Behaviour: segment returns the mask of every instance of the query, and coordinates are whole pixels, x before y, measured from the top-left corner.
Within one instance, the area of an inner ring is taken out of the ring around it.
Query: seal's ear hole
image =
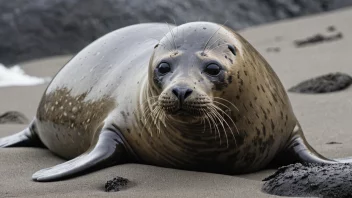
[[[236,49],[234,45],[228,45],[228,49],[236,56]]]
[[[158,44],[157,43],[154,47],[154,49],[158,47],[160,45]]]

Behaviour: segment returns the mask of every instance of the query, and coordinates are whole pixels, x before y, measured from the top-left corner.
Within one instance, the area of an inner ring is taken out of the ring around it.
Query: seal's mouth
[[[207,109],[207,105],[206,104],[200,105],[189,105],[183,104],[185,105],[175,104],[174,106],[170,107],[171,106],[165,107],[164,108],[161,104],[162,109],[164,110],[166,114],[173,116],[182,116],[195,117],[199,117],[203,116],[206,109]]]
[[[170,113],[171,114],[179,116],[193,116],[193,114],[185,109],[181,107],[182,108],[180,108],[175,111]]]

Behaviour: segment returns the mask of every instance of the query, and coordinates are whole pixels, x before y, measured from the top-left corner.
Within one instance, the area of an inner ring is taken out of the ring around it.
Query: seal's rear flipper
[[[97,141],[96,145],[81,155],[71,160],[53,167],[49,168],[43,169],[33,174],[32,179],[36,181],[40,181],[42,182],[49,181],[53,181],[67,178],[72,177],[85,171],[93,169],[97,169],[123,163],[125,162],[128,156],[122,140],[120,136],[115,132],[108,130],[103,130],[99,136],[98,143]]]
[[[297,125],[294,130],[291,138],[288,145],[285,150],[274,159],[271,165],[277,166],[281,166],[296,163],[310,163],[323,164],[346,163],[352,163],[352,157],[346,158],[334,159],[330,159],[325,157],[320,154],[311,146],[309,144],[305,138],[301,129],[299,125]]]
[[[291,137],[285,150],[278,155],[273,161],[271,165],[277,166],[281,166],[296,163],[308,163],[329,164],[338,163],[339,161],[326,158],[320,154],[310,145],[309,144],[305,138],[300,126],[298,125],[297,125],[294,130]]]
[[[35,132],[34,127],[34,120],[29,126],[29,127],[20,132],[6,137],[0,138],[0,148],[11,147],[45,147]]]

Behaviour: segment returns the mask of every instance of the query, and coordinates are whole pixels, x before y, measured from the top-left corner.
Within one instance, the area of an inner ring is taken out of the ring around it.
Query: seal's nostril
[[[185,99],[190,95],[192,95],[190,94],[194,91],[191,89],[187,88],[184,95],[184,99]]]
[[[172,92],[178,99],[179,95],[179,89],[177,88],[173,88],[172,91]]]

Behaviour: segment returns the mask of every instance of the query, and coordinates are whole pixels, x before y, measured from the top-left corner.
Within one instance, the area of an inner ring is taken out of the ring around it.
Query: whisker
[[[209,46],[206,50],[211,48],[215,43],[221,39],[223,39],[221,37],[216,40],[210,45]]]
[[[173,32],[170,28],[170,25],[166,22],[168,26],[168,28],[170,32],[174,43],[175,51],[177,51],[177,46],[175,40],[175,38]]]
[[[157,132],[159,136],[160,134],[160,130],[161,132],[160,125],[160,119],[159,118],[161,111],[160,109],[155,115],[155,122],[154,123],[157,128]]]
[[[165,33],[159,26],[158,28],[162,33],[163,34],[164,34],[163,38],[164,36],[169,42],[171,46],[172,44],[171,40],[167,37],[167,32],[168,34],[167,30]]]
[[[162,119],[161,119],[164,126],[165,127],[167,127],[165,119],[166,119],[166,113],[164,112],[162,112]]]
[[[156,99],[160,96],[148,96],[148,99],[141,104],[141,106],[148,102],[149,102],[154,99]]]
[[[216,119],[218,119],[223,129],[223,132],[226,138],[227,145],[227,149],[229,147],[228,138],[226,131],[226,130],[223,124],[223,120],[221,118],[222,118],[220,115],[220,118],[218,113],[215,109],[212,109],[211,113],[213,114]]]
[[[210,132],[212,135],[213,128],[211,122],[213,122],[214,124],[214,131],[215,129],[214,135],[215,141],[216,139],[216,134],[218,134],[219,136],[220,145],[221,145],[221,141],[220,134],[219,133],[215,133],[217,132],[215,127],[216,127],[214,122],[213,119],[210,118],[210,116],[207,111],[203,110],[205,111],[203,111],[205,116],[210,128]]]
[[[146,123],[146,127],[148,131],[149,131],[152,124],[156,124],[154,123],[155,121],[155,112],[158,112],[161,108],[162,107],[158,106],[154,109],[153,109],[147,118],[148,121],[150,117],[152,119],[151,123],[150,121],[148,126],[148,123]]]
[[[203,129],[202,133],[205,133],[205,128],[206,124],[205,119],[203,116],[202,118]]]
[[[223,44],[215,46],[212,48],[207,50],[210,51],[211,51],[219,47],[221,47],[225,45],[229,45],[232,43],[223,43]]]
[[[156,118],[158,122],[158,135],[160,135],[162,130],[161,131],[161,127],[162,119],[159,117],[161,117],[163,113],[162,109],[160,109],[156,117]]]
[[[224,117],[219,114],[219,117],[220,115],[227,126],[230,130],[236,145],[237,147],[237,143],[236,138],[234,134],[232,129]],[[212,106],[213,109],[214,107],[216,111],[219,110],[217,106],[216,108],[215,104],[214,106]],[[220,111],[222,111],[226,116],[227,114],[225,112],[220,109]],[[236,126],[234,123],[234,125],[236,128],[238,132],[238,130]],[[230,118],[230,119],[233,123],[232,118]]]
[[[204,115],[206,116],[206,119],[209,125],[210,129],[210,133],[212,134],[212,128],[211,123],[208,116],[206,111],[204,110],[202,110]],[[216,136],[214,132],[215,137],[216,139]]]
[[[144,110],[147,108],[152,108],[157,105],[158,101],[156,101],[154,102],[149,105],[144,105]],[[139,105],[141,106],[142,109],[143,107],[143,105]]]
[[[211,36],[206,43],[203,49],[203,54],[205,50],[210,41],[213,37],[221,28],[223,26],[229,21],[227,20],[226,19],[225,23],[220,26]]]
[[[214,124],[215,130],[217,132],[219,137],[220,145],[222,144],[221,136],[219,130],[215,121],[212,115],[211,113],[210,115],[207,111],[207,113],[210,119]]]
[[[231,108],[230,108],[224,104],[220,102],[216,101],[214,101],[212,102],[220,105],[226,108],[230,111],[231,111]]]
[[[165,128],[167,127],[165,120],[166,116],[166,113],[163,111],[161,114],[161,118],[160,119],[162,122]],[[165,131],[160,131],[163,132]]]
[[[148,109],[150,110],[151,109],[148,107],[154,108],[152,107],[156,106],[158,101],[153,102],[150,106],[148,105],[147,104],[144,108],[144,110],[142,106],[144,106],[142,105],[146,102],[149,102],[151,100],[149,99],[150,100],[146,101],[141,105],[139,106],[141,106],[143,110],[143,111],[142,116],[143,118]]]
[[[183,28],[183,33],[182,31],[183,39],[183,44],[185,44],[185,38],[184,29],[186,28]]]
[[[178,26],[174,17],[173,18],[174,23],[175,27],[175,28],[177,31],[177,36],[179,32],[178,31]],[[176,37],[175,36],[175,38],[176,38]]]
[[[143,119],[145,123],[147,122],[146,118],[146,114],[150,112],[150,107],[149,109],[147,105],[142,112],[141,121]]]
[[[162,113],[162,109],[160,107],[159,109],[155,114],[154,124],[157,128],[157,132],[159,136],[160,134],[161,130],[160,126],[161,128],[160,124],[160,120],[159,118],[161,111]]]
[[[150,125],[153,121],[153,112],[155,109],[151,111],[145,120],[145,127],[148,133],[150,130],[149,129]],[[149,123],[148,121],[150,117],[151,121]],[[152,137],[152,134],[151,135]]]
[[[225,112],[220,108],[215,105],[213,107],[220,111],[224,113],[224,115],[226,115],[232,123],[236,129],[238,135],[239,135],[239,131],[236,124],[235,123],[231,117]]]
[[[154,114],[154,118],[153,116],[154,120],[153,118],[154,124],[158,124],[155,122],[157,122],[157,118],[159,117],[157,117],[161,109],[161,107],[157,108],[157,109]]]
[[[147,115],[146,114],[151,112],[150,108],[148,107],[150,106],[145,106],[144,110],[142,112],[141,120],[144,120],[145,124],[147,121]]]
[[[155,38],[150,37],[147,39],[152,40],[156,40],[159,42],[156,44],[162,46],[166,49],[171,53],[172,53],[172,50],[162,43],[160,42],[161,41]]]
[[[238,106],[236,106],[231,102],[225,99],[218,97],[214,97],[214,99],[217,99],[222,100],[229,103],[230,104],[239,112],[240,112],[238,108],[236,107]]]

